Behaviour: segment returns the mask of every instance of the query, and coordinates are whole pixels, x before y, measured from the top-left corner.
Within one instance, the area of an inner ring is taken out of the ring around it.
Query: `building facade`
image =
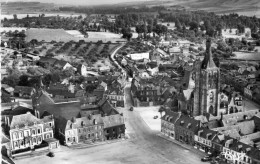
[[[14,116],[13,117],[10,127],[10,132],[9,130],[10,138],[11,150],[14,154],[16,150],[27,149],[34,149],[38,146],[42,144],[44,140],[50,139],[54,137],[54,131],[53,133],[54,124],[54,120],[52,115],[48,116],[43,117],[45,118],[40,119],[28,112],[28,113],[20,115]],[[50,148],[59,147],[59,145],[58,141],[54,140],[52,141],[54,142],[50,142],[55,144],[55,146]]]

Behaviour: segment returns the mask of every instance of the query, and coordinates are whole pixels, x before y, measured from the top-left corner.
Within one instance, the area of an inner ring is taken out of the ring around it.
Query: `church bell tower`
[[[194,105],[193,116],[196,116],[201,115],[205,113],[209,113],[213,115],[213,116],[217,116],[220,104],[219,99],[220,99],[219,95],[220,79],[220,71],[218,67],[215,64],[212,57],[211,46],[211,39],[207,39],[206,44],[206,50],[204,60],[195,66],[196,77],[195,78],[195,86],[194,101]]]

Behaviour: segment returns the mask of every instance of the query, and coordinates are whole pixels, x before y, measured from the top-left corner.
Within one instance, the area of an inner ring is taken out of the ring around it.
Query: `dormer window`
[[[191,126],[191,123],[190,122],[187,126],[188,130]]]

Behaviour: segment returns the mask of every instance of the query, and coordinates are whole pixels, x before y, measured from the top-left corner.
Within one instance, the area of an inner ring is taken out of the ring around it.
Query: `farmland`
[[[87,42],[96,42],[100,40],[104,41],[102,42],[106,42],[110,41],[114,43],[115,43],[118,41],[125,41],[125,40],[120,38],[122,37],[118,34],[111,33],[107,32],[88,32],[88,38],[76,37],[79,36],[78,33],[75,35],[69,33],[71,33],[70,29],[67,33],[64,29],[52,29],[42,28],[38,29],[34,28],[31,28],[26,31],[26,41],[30,41],[33,39],[38,39],[36,40],[40,41],[44,40],[46,42],[56,41],[57,42],[63,42],[76,41],[83,40]]]
[[[110,54],[119,44],[114,44],[109,42],[105,43],[104,43],[100,41],[96,43],[90,42],[86,42],[82,41],[76,42],[72,41],[64,43],[65,42],[58,42],[46,43],[46,42],[30,50],[30,52],[34,52],[36,51],[39,55],[40,56],[46,56],[64,60],[73,63],[77,62],[78,63],[84,63],[95,67],[106,66],[110,66],[110,64],[108,58]]]

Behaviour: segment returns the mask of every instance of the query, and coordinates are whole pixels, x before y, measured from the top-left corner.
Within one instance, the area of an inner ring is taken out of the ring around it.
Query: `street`
[[[126,108],[120,108],[119,111],[123,113],[126,121],[126,130],[130,137],[130,139],[123,141],[109,144],[101,145],[93,147],[81,149],[77,149],[73,150],[66,147],[62,147],[55,153],[55,157],[51,158],[46,156],[41,156],[16,160],[15,159],[15,163],[20,164],[34,164],[37,160],[37,164],[42,164],[48,162],[48,164],[60,163],[65,164],[75,163],[80,164],[86,163],[97,164],[108,164],[127,163],[150,164],[170,163],[173,164],[202,164],[200,159],[203,155],[195,154],[187,150],[182,147],[164,139],[156,135],[159,131],[154,131],[149,128],[142,119],[137,111],[128,111],[129,107],[132,105],[130,97],[130,90],[129,85],[126,90]]]

